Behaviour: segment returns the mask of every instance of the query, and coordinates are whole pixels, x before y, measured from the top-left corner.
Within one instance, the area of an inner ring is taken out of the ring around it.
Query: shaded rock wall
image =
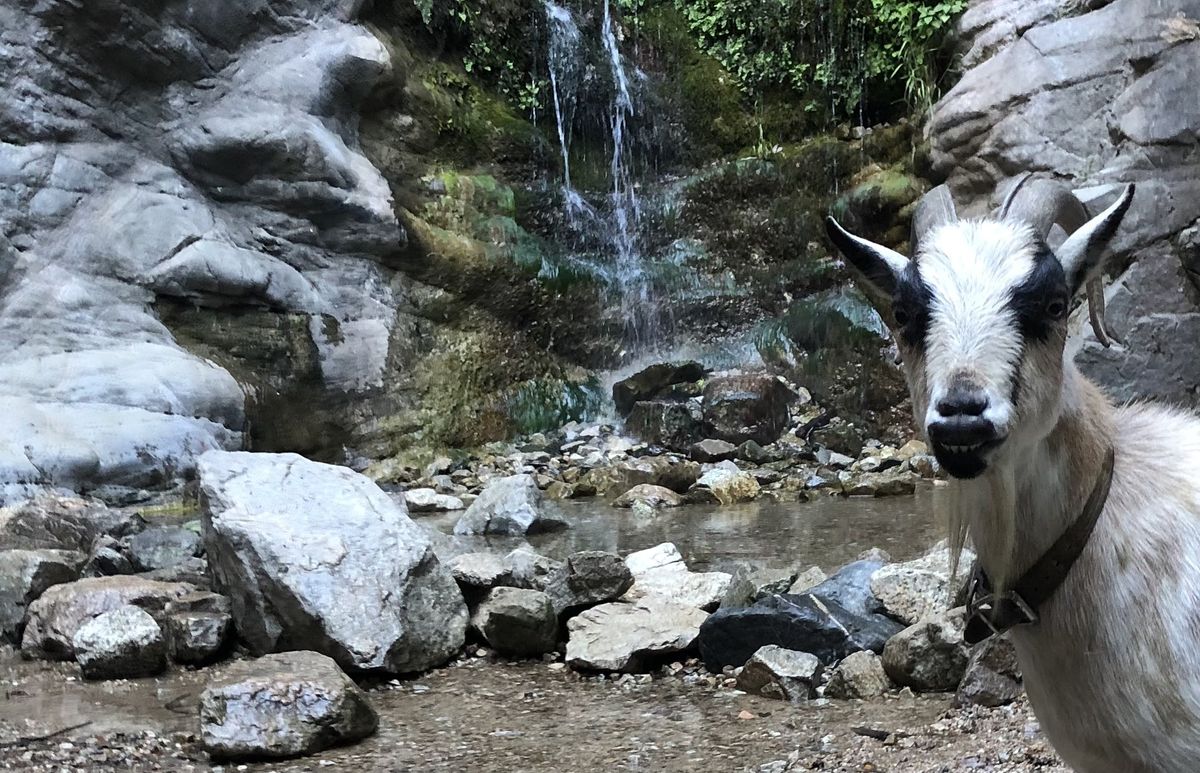
[[[972,4],[958,24],[958,44],[966,71],[936,107],[929,127],[935,173],[946,178],[956,198],[977,214],[998,203],[996,194],[1010,179],[1028,170],[1067,179],[1093,211],[1110,203],[1122,183],[1136,182],[1138,193],[1115,243],[1119,269],[1129,266],[1107,290],[1109,327],[1120,343],[1105,350],[1078,317],[1080,348],[1076,361],[1120,400],[1142,395],[1193,405],[1200,404],[1200,306],[1194,272],[1197,264],[1197,222],[1200,217],[1200,106],[1196,85],[1200,80],[1200,2],[1037,0],[981,0]]]

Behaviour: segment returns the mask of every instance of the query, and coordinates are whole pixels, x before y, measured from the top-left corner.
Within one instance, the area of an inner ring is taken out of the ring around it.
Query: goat
[[[1168,773],[1200,770],[1200,440],[1200,418],[1182,410],[1148,404],[1115,405],[1076,369],[1067,346],[1070,304],[1086,287],[1091,298],[1105,264],[1104,255],[1132,200],[1135,186],[1127,186],[1113,204],[1090,220],[1078,199],[1042,195],[1055,184],[1044,182],[1007,201],[998,216],[960,221],[943,189],[940,211],[919,213],[914,222],[914,259],[849,233],[830,217],[826,224],[831,239],[891,329],[901,353],[916,420],[949,480],[947,495],[952,544],[959,549],[969,531],[980,567],[998,590],[1017,585],[1074,531],[1077,545],[1044,599],[1011,632],[1031,704],[1049,740],[1065,761],[1080,773]],[[1078,217],[1063,230],[1072,231],[1055,251],[1046,244],[1050,226],[1067,222],[1065,201]],[[1077,527],[1090,507],[1094,513],[1081,538]]]

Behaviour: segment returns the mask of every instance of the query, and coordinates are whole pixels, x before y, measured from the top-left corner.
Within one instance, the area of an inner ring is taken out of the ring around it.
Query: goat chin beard
[[[1013,472],[1002,467],[990,467],[986,473],[978,478],[966,480],[952,479],[949,483],[947,496],[943,498],[944,517],[948,530],[952,577],[957,576],[961,554],[969,533],[974,547],[994,589],[999,591],[1007,587],[1012,578],[1013,555],[1016,537],[1016,486]]]

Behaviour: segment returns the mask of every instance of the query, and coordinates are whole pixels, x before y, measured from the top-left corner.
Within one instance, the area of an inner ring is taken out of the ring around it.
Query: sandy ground
[[[93,684],[80,681],[73,664],[24,663],[9,653],[0,663],[0,770],[73,771],[209,771],[475,771],[479,773],[573,771],[877,771],[1037,771],[1068,773],[1047,745],[1026,702],[998,709],[951,709],[949,696],[896,695],[867,702],[818,701],[797,706],[741,693],[690,664],[669,674],[617,678],[580,677],[557,663],[506,662],[474,657],[411,681],[371,685],[370,696],[380,715],[380,732],[366,741],[303,760],[212,768],[196,742],[195,702],[210,672],[181,672],[154,679]]]

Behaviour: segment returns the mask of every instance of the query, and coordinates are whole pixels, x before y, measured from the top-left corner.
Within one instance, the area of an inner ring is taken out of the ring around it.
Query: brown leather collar
[[[1115,455],[1114,450],[1110,448],[1092,491],[1080,515],[1039,559],[1006,591],[997,595],[977,559],[970,581],[966,605],[968,617],[963,639],[969,644],[973,644],[1018,625],[1037,623],[1039,609],[1061,585],[1087,544],[1107,500],[1112,480]]]

